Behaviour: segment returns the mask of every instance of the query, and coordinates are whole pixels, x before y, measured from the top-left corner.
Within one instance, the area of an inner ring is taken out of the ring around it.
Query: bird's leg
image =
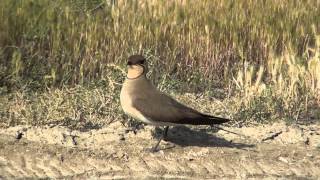
[[[167,139],[167,135],[169,127],[170,126],[165,126],[163,134],[163,139],[166,140]]]
[[[157,152],[158,151],[158,147],[163,137],[161,137],[156,144],[156,145],[151,148],[151,152]]]
[[[166,139],[168,130],[169,129],[169,125],[168,127],[167,125],[162,133],[162,135],[159,139],[155,146],[151,148],[152,153],[153,152],[157,152],[158,151],[158,147],[162,139]]]

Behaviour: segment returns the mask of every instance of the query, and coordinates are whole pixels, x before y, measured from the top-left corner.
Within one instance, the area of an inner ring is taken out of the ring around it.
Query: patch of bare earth
[[[135,132],[126,130],[118,121],[109,126],[101,129],[85,132],[73,131],[67,128],[58,126],[50,127],[35,127],[19,126],[6,129],[0,129],[0,179],[27,178],[64,178],[69,179],[90,178],[113,179],[199,179],[259,179],[263,178],[272,179],[320,179],[320,125],[314,125],[304,126],[300,125],[290,126],[280,123],[255,127],[237,128],[225,128],[244,135],[240,136],[223,131],[212,130],[205,127],[174,127],[169,130],[168,140],[161,143],[161,150],[156,153],[150,153],[147,149],[155,144],[158,131],[154,131],[152,127],[148,126]]]

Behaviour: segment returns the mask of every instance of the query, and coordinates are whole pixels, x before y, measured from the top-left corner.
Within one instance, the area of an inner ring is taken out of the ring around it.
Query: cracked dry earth
[[[169,130],[168,140],[161,143],[161,151],[152,154],[146,149],[155,144],[158,131],[154,131],[152,127],[146,126],[135,133],[127,130],[118,122],[114,122],[107,127],[96,130],[92,130],[85,132],[73,131],[67,128],[59,126],[51,127],[38,127],[18,126],[0,130],[0,179],[9,179],[28,178],[32,179],[41,178],[70,179],[320,179],[320,124],[305,126],[300,125],[288,126],[282,123],[276,123],[272,125],[263,125],[255,127],[235,128],[224,128],[245,135],[240,136],[219,130],[209,129],[205,127],[174,127]]]

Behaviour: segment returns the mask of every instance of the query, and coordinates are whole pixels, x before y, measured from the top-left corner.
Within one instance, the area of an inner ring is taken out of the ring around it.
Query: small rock
[[[74,146],[78,145],[77,140],[76,142],[76,138],[79,136],[71,136],[72,142]]]
[[[162,155],[164,155],[164,151],[163,150],[159,150],[158,153]]]
[[[125,138],[123,134],[118,135],[120,136],[119,139],[121,141],[125,141]]]
[[[20,140],[23,136],[24,135],[21,131],[17,131],[16,134],[15,138],[18,140]]]
[[[55,124],[49,124],[48,127],[50,128],[52,128],[58,125]]]
[[[313,154],[309,153],[307,153],[306,156],[311,158],[314,157]]]
[[[310,141],[308,137],[306,137],[304,142],[306,145],[310,145]]]
[[[60,155],[60,161],[63,162],[64,162],[64,156],[62,155]]]
[[[278,159],[283,162],[285,163],[289,163],[289,162],[286,158],[282,157],[279,157]]]

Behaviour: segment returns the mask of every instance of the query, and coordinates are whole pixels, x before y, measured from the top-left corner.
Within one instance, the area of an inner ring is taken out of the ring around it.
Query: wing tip
[[[220,124],[229,122],[232,120],[225,118],[212,116],[210,115],[206,115],[204,116],[210,120],[211,121],[207,123],[216,124]]]

